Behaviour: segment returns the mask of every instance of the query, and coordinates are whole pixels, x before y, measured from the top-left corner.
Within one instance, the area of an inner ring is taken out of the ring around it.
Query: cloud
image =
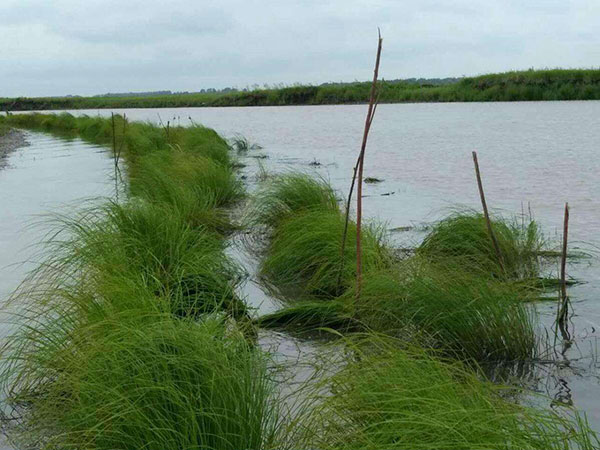
[[[597,65],[600,47],[596,24],[600,21],[600,3],[595,0],[551,0],[522,2],[517,0],[456,0],[452,2],[435,0],[285,0],[223,0],[219,1],[177,0],[166,1],[144,0],[3,0],[0,4],[0,28],[3,44],[0,48],[0,96],[32,95],[91,94],[106,92],[164,89],[183,90],[282,82],[320,82],[371,78],[377,26],[381,27],[384,39],[382,75],[387,78],[454,76],[532,67],[576,67]]]

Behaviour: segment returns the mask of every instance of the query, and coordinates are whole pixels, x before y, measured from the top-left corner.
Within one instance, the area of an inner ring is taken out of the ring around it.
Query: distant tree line
[[[261,88],[257,85],[239,90],[235,88],[208,89],[197,92],[176,92],[166,91],[118,94],[108,94],[92,97],[0,98],[0,110],[7,111],[57,109],[142,108],[224,106],[316,105],[325,104],[352,104],[368,102],[370,82],[357,82],[345,83],[327,83],[316,86],[302,85],[270,87],[266,85]],[[383,103],[424,102],[520,101],[569,100],[600,100],[600,69],[554,69],[520,71],[483,75],[478,77],[393,80],[383,80],[380,85],[379,100]]]

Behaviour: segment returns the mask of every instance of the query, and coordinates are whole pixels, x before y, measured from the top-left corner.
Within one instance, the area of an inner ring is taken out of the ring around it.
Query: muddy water
[[[372,128],[364,175],[384,179],[381,183],[366,186],[364,207],[367,216],[387,223],[389,228],[420,225],[437,219],[457,204],[479,208],[479,199],[472,166],[471,151],[478,151],[488,202],[494,209],[506,214],[517,214],[530,209],[549,237],[560,238],[564,202],[569,201],[571,208],[570,247],[584,247],[593,252],[600,248],[600,157],[597,152],[600,141],[600,102],[584,102],[429,104],[380,105]],[[329,179],[337,189],[347,190],[360,141],[366,107],[352,106],[156,109],[123,110],[130,119],[186,125],[194,122],[206,125],[229,137],[239,134],[262,146],[263,150],[252,150],[244,160],[248,166],[241,171],[252,189],[256,182],[256,174],[262,166],[270,171],[301,170],[317,173]],[[540,366],[534,373],[535,387],[556,399],[552,406],[570,402],[584,411],[595,428],[600,431],[600,364],[598,360],[600,329],[600,264],[594,258],[569,265],[570,275],[588,282],[569,289],[574,309],[570,327],[576,343],[563,355],[563,365]],[[265,313],[278,306],[254,283],[247,286],[248,300]],[[415,245],[424,234],[418,230],[394,234],[395,241],[402,246]],[[537,306],[542,324],[551,328],[556,311],[554,302]],[[239,255],[252,273],[253,255]],[[75,111],[74,114],[110,115],[110,111]]]

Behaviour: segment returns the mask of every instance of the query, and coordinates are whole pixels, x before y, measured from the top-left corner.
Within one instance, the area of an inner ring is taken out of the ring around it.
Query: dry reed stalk
[[[493,244],[498,260],[498,262],[503,273],[505,272],[502,255],[499,245],[493,230],[486,201],[481,178],[477,155],[477,151],[473,151],[472,153],[475,169],[479,192],[486,223],[487,229]]]
[[[560,270],[560,292],[558,310],[558,316],[557,320],[562,335],[565,340],[570,340],[570,334],[567,329],[566,325],[566,321],[568,314],[568,298],[567,293],[566,270],[567,251],[568,241],[569,204],[565,203],[564,217],[563,234],[562,250]]]
[[[362,215],[362,187],[363,167],[364,157],[368,136],[377,106],[378,102],[376,98],[378,73],[379,69],[382,46],[382,40],[380,31],[378,29],[378,45],[373,79],[371,88],[369,104],[365,124],[360,152],[355,166],[351,185],[346,203],[345,222],[341,248],[340,271],[338,277],[338,291],[340,286],[343,269],[345,248],[349,219],[350,205],[355,183],[358,175],[357,200],[357,298],[360,294],[362,268],[360,238]]]

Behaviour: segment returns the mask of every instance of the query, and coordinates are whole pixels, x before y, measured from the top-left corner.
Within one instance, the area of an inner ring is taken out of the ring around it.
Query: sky
[[[0,97],[66,95],[91,95],[109,92],[174,91],[197,91],[204,88],[245,87],[262,85],[368,80],[372,75],[379,26],[384,40],[380,76],[386,79],[452,77],[531,68],[587,68],[600,66],[600,0],[281,0],[277,1],[231,0],[0,0]]]

